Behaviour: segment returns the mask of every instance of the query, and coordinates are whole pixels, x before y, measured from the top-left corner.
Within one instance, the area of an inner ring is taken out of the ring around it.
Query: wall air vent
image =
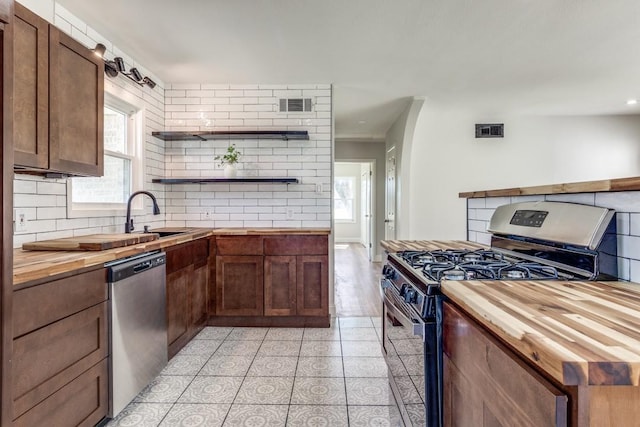
[[[312,98],[281,98],[279,101],[279,112],[312,112]]]
[[[475,124],[475,138],[504,138],[504,124]]]

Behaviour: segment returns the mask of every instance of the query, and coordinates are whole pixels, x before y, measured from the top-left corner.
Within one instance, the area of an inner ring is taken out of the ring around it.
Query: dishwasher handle
[[[151,268],[152,268],[152,263],[149,261],[147,261],[134,266],[133,268],[133,272],[136,274],[143,272]]]
[[[115,283],[157,267],[165,268],[166,260],[166,253],[152,253],[141,257],[127,261],[126,260],[120,263],[113,264],[108,267],[108,279],[109,283]]]

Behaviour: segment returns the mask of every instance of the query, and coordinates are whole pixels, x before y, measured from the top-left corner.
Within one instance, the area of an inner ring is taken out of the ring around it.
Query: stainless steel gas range
[[[442,302],[446,297],[440,293],[440,284],[442,280],[605,280],[617,279],[617,248],[615,211],[605,208],[558,202],[525,202],[501,206],[493,213],[488,230],[492,235],[490,248],[469,242],[424,242],[417,247],[388,254],[382,273],[381,292],[383,299],[383,352],[388,365],[391,387],[406,426],[442,427]]]

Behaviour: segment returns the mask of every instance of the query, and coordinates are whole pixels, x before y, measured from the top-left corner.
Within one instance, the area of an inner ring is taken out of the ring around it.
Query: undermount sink
[[[187,232],[185,231],[155,231],[151,230],[152,233],[158,234],[160,238],[164,237],[171,236],[179,234],[183,234]]]

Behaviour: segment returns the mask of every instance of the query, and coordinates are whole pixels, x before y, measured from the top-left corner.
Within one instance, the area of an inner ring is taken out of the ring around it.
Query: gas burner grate
[[[541,264],[528,262],[521,262],[499,268],[497,275],[497,279],[509,279],[513,280],[522,279],[558,279],[559,277],[557,269],[551,266],[546,266]]]

